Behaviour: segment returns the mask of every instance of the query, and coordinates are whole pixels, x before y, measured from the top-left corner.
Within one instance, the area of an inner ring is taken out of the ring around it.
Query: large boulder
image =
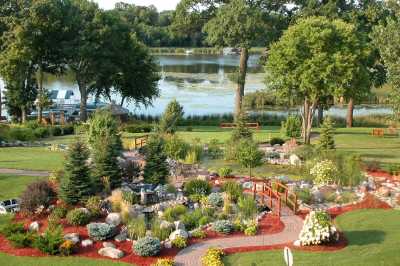
[[[29,231],[36,232],[38,232],[40,227],[39,222],[35,221],[33,222],[29,225]]]
[[[169,239],[172,241],[176,239],[177,237],[181,237],[187,239],[189,236],[186,230],[179,229],[174,231],[170,234]]]
[[[124,252],[118,249],[111,247],[104,247],[106,248],[101,248],[98,252],[98,254],[102,256],[111,258],[115,259],[119,259],[123,257],[124,256]]]
[[[110,213],[106,218],[106,223],[112,225],[117,226],[121,224],[122,220],[121,215],[118,213]]]
[[[64,240],[68,240],[70,241],[74,244],[75,244],[79,243],[80,239],[80,237],[78,233],[70,233],[65,235],[64,236]]]

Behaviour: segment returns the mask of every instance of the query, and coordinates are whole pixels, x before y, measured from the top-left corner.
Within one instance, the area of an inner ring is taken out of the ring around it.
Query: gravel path
[[[40,171],[26,170],[14,169],[0,168],[0,174],[6,174],[24,176],[34,176],[43,177],[47,177],[49,176],[49,172],[45,171]]]
[[[205,253],[207,249],[211,247],[230,248],[250,246],[262,246],[282,244],[296,241],[303,225],[303,220],[299,217],[295,215],[289,215],[287,214],[280,217],[285,226],[284,230],[280,233],[267,235],[245,236],[218,239],[214,239],[192,245],[180,251],[175,258],[175,262],[177,266],[201,266],[201,258]]]

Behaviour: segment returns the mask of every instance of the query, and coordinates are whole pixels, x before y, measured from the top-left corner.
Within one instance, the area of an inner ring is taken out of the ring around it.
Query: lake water
[[[197,55],[165,55],[156,57],[160,65],[162,78],[159,82],[161,96],[154,101],[153,106],[146,108],[142,106],[137,107],[133,105],[126,106],[132,113],[141,114],[158,115],[162,113],[167,105],[171,100],[176,99],[182,104],[186,115],[192,115],[217,114],[230,113],[233,111],[236,85],[229,80],[229,74],[236,71],[239,61],[239,56]],[[266,88],[263,82],[264,76],[258,63],[259,58],[256,54],[249,57],[249,73],[247,77],[245,92],[250,92]],[[78,94],[77,86],[70,75],[59,77],[50,76],[46,77],[45,86],[48,90],[59,89],[73,89]],[[375,109],[367,108],[356,108],[355,115],[364,115],[372,113],[391,113],[390,109],[386,108],[379,108]],[[346,111],[340,108],[334,108],[329,111],[333,115],[344,116]]]

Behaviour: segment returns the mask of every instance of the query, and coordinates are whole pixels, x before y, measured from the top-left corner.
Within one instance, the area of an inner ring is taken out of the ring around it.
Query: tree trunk
[[[246,79],[248,62],[248,49],[246,48],[242,48],[241,50],[240,63],[239,70],[237,87],[236,91],[235,108],[235,117],[238,118],[241,112],[242,108],[242,104]]]
[[[305,144],[310,144],[311,136],[311,132],[313,119],[315,110],[317,106],[317,101],[312,102],[311,106],[309,99],[305,99],[303,108],[304,110],[302,116],[303,122],[302,131],[302,135],[304,143]]]
[[[39,124],[42,123],[43,113],[43,109],[42,105],[41,100],[40,98],[43,97],[43,69],[41,65],[39,68],[39,79],[38,84],[39,94],[39,100],[37,104],[37,111],[38,115],[37,120],[38,120]]]
[[[354,102],[353,98],[351,98],[348,103],[347,116],[346,120],[346,124],[347,128],[352,128],[353,126],[353,118],[354,106]]]
[[[78,85],[80,93],[80,121],[82,122],[86,122],[87,118],[87,97],[88,99],[87,93],[87,89],[83,82],[79,80],[78,81]]]
[[[21,120],[22,124],[26,123],[27,119],[26,111],[26,107],[25,106],[21,106]]]
[[[2,115],[2,89],[0,86],[0,118]]]
[[[318,115],[317,119],[319,127],[323,122],[324,114],[324,111],[322,105],[318,105]]]
[[[125,97],[122,97],[120,104],[121,107],[123,107],[125,101]]]
[[[252,174],[252,169],[253,168],[249,167],[249,174],[251,180]]]

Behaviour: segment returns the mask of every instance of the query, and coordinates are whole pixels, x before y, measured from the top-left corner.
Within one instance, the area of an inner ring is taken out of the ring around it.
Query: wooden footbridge
[[[260,203],[264,204],[275,214],[280,217],[282,215],[292,215],[297,213],[298,208],[297,195],[294,193],[289,191],[289,188],[285,185],[277,181],[267,180],[252,180],[253,184],[252,189],[245,190],[245,192],[253,194],[254,198],[258,200]]]

